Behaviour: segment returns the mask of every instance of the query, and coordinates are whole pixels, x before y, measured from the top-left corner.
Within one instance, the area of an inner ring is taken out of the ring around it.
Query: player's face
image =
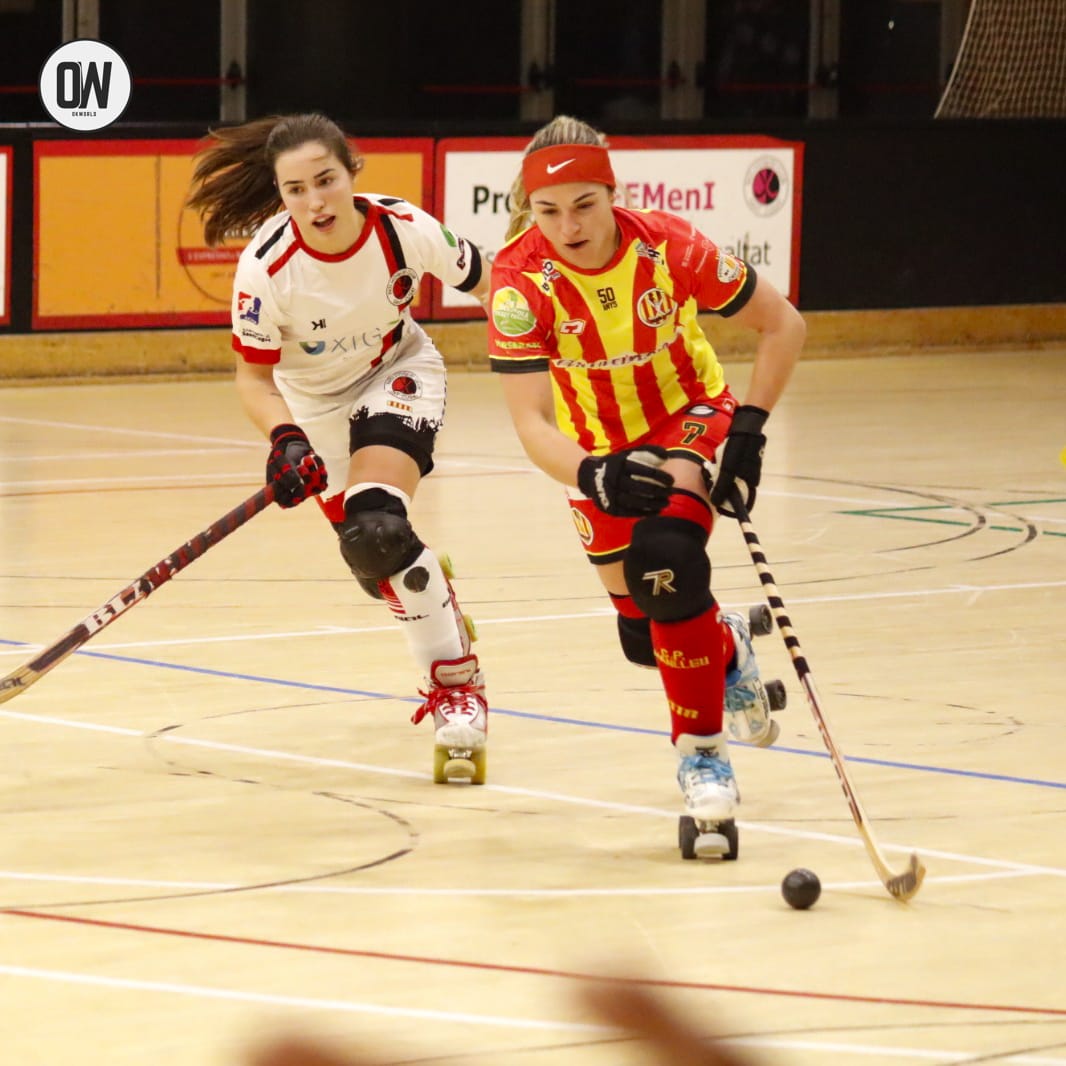
[[[618,231],[611,204],[610,191],[602,183],[574,182],[541,188],[531,195],[530,204],[535,223],[560,257],[577,267],[588,270],[600,269],[610,261],[618,245]]]
[[[275,178],[284,205],[290,212],[305,243],[316,251],[328,254],[343,253],[355,243],[361,230],[362,217],[354,208],[352,196],[352,176],[341,161],[321,143],[311,142],[281,154],[275,160]]]

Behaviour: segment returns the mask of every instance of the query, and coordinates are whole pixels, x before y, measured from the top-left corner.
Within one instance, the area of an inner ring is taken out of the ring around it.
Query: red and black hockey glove
[[[272,429],[270,435],[271,449],[266,468],[266,482],[275,486],[275,499],[281,507],[290,509],[309,497],[320,493],[327,487],[327,472],[323,461],[314,451],[305,433],[299,426],[292,424],[279,424]]]
[[[711,502],[724,516],[737,517],[728,502],[734,489],[738,490],[749,512],[754,505],[757,487],[760,481],[763,455],[766,439],[762,429],[769,415],[767,411],[751,405],[743,405],[737,408],[723,448],[711,494]]]
[[[658,513],[667,504],[674,481],[673,476],[659,468],[669,455],[663,448],[651,444],[600,456],[590,456],[581,461],[578,468],[578,486],[583,494],[593,501],[599,509],[610,515],[625,517],[642,517]]]

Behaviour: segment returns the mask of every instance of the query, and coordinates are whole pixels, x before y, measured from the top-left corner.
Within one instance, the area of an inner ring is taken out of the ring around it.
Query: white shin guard
[[[425,547],[418,558],[408,567],[380,583],[379,587],[392,612],[400,623],[412,655],[419,668],[428,678],[434,661],[459,659],[469,654],[471,649],[470,635],[450,584],[436,555]]]

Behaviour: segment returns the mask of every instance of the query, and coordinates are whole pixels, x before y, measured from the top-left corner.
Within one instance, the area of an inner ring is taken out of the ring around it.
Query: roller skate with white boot
[[[740,848],[734,815],[740,798],[724,732],[707,736],[679,735],[675,743],[679,758],[677,777],[682,791],[685,813],[679,820],[679,846],[683,859],[718,858],[725,860],[736,860]]]
[[[761,747],[770,747],[778,737],[780,730],[778,723],[771,717],[771,712],[783,709],[787,701],[785,688],[781,680],[762,681],[752,645],[752,635],[765,635],[773,630],[773,617],[768,607],[764,604],[751,608],[748,618],[737,612],[723,613],[722,619],[732,632],[735,648],[734,666],[726,672],[725,705],[725,724],[732,738]]]
[[[470,654],[454,660],[439,660],[432,663],[427,690],[422,693],[426,699],[411,719],[417,724],[431,713],[435,729],[434,748],[434,781],[439,784],[465,780],[472,784],[484,784],[486,777],[486,742],[488,709],[483,678],[476,655]]]

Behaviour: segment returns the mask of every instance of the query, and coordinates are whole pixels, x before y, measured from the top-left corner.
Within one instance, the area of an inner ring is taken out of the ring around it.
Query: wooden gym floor
[[[839,742],[889,862],[902,868],[914,848],[930,871],[917,899],[902,905],[885,894],[866,856],[779,634],[758,640],[763,676],[784,678],[790,700],[775,749],[733,748],[743,799],[738,862],[682,862],[675,845],[679,796],[658,679],[621,658],[608,605],[582,556],[559,490],[524,460],[489,373],[453,373],[438,468],[416,497],[413,519],[424,540],[454,557],[458,598],[477,621],[493,711],[488,785],[433,786],[430,729],[410,725],[418,679],[387,609],[359,592],[315,506],[262,513],[0,710],[0,1038],[5,1062],[233,1066],[253,1039],[294,1028],[377,1049],[382,1062],[616,1065],[643,1061],[640,1050],[580,1012],[572,991],[595,974],[651,981],[698,1022],[774,1064],[1001,1063],[1066,1065],[1066,880],[1064,736],[1066,585],[1066,349],[805,361],[770,423],[765,477],[753,518]],[[0,389],[0,673],[7,673],[257,488],[265,454],[225,379],[163,383],[59,385]],[[757,603],[760,587],[736,525],[721,520],[711,541],[715,591],[727,608]],[[822,898],[810,912],[791,911],[778,892],[783,875],[803,865],[821,876]],[[729,373],[741,394],[748,366]]]

